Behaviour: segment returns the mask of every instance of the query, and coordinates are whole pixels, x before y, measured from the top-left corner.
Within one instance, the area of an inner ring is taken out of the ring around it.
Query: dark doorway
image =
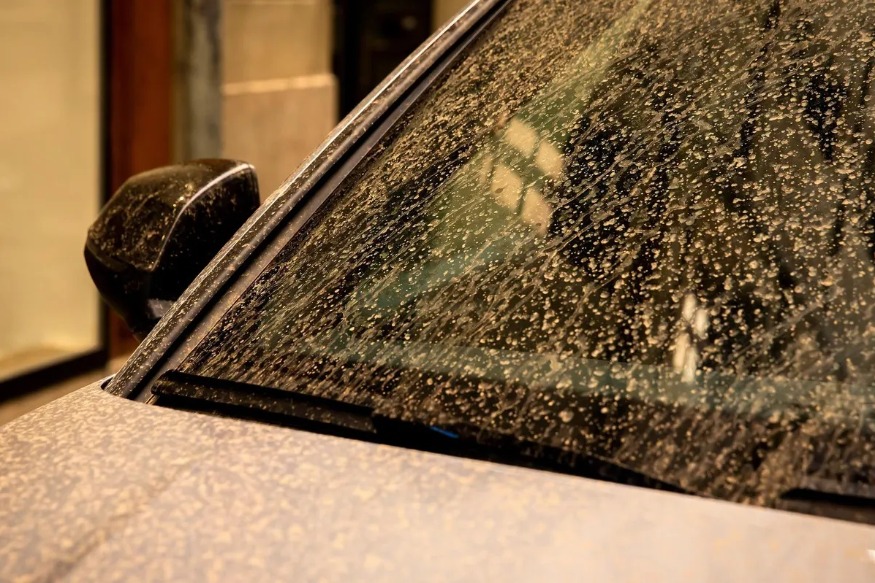
[[[334,68],[339,84],[339,112],[341,117],[347,114],[381,81],[428,37],[432,29],[432,2],[425,0],[335,0],[335,25]]]

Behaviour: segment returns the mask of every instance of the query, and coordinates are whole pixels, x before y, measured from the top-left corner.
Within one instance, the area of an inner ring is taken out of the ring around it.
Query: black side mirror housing
[[[103,298],[124,320],[138,338],[144,337],[207,264],[260,205],[257,180],[253,166],[234,160],[204,159],[141,173],[127,180],[105,206],[89,230],[85,248],[85,260],[92,278]]]

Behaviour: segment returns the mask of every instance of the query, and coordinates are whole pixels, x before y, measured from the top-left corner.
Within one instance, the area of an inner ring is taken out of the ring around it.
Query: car
[[[89,230],[85,260],[101,293],[144,341],[118,374],[0,427],[0,580],[429,580],[868,581],[875,577],[875,322],[875,8],[862,2],[769,0],[478,0],[421,47],[338,127],[319,150],[260,207],[254,168],[240,161],[200,160],[135,176],[122,187]]]

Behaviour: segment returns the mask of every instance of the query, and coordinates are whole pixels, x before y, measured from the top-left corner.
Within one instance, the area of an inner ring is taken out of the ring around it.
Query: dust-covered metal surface
[[[607,581],[871,581],[875,573],[875,529],[868,526],[705,500],[536,471],[424,453],[257,424],[152,407],[109,395],[95,385],[58,400],[0,429],[0,581],[372,581],[592,580]]]
[[[584,455],[598,455],[694,492],[744,502],[775,506],[786,492],[810,487],[872,499],[875,474],[871,385],[875,371],[875,207],[875,131],[871,95],[875,53],[875,9],[860,2],[598,0],[591,2],[518,0],[425,96],[262,275],[181,367],[191,374],[300,391],[387,410],[396,418],[467,429],[469,437],[492,443],[516,439],[536,455],[539,447]]]

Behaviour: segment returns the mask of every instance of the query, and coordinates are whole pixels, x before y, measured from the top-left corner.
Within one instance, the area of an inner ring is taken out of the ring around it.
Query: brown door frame
[[[173,49],[173,25],[172,0],[105,0],[105,17],[107,41],[107,122],[109,127],[107,152],[106,193],[107,198],[118,189],[125,180],[134,174],[171,163],[172,157]],[[108,344],[110,357],[118,357],[130,353],[138,344],[121,319],[112,313],[107,319]]]

